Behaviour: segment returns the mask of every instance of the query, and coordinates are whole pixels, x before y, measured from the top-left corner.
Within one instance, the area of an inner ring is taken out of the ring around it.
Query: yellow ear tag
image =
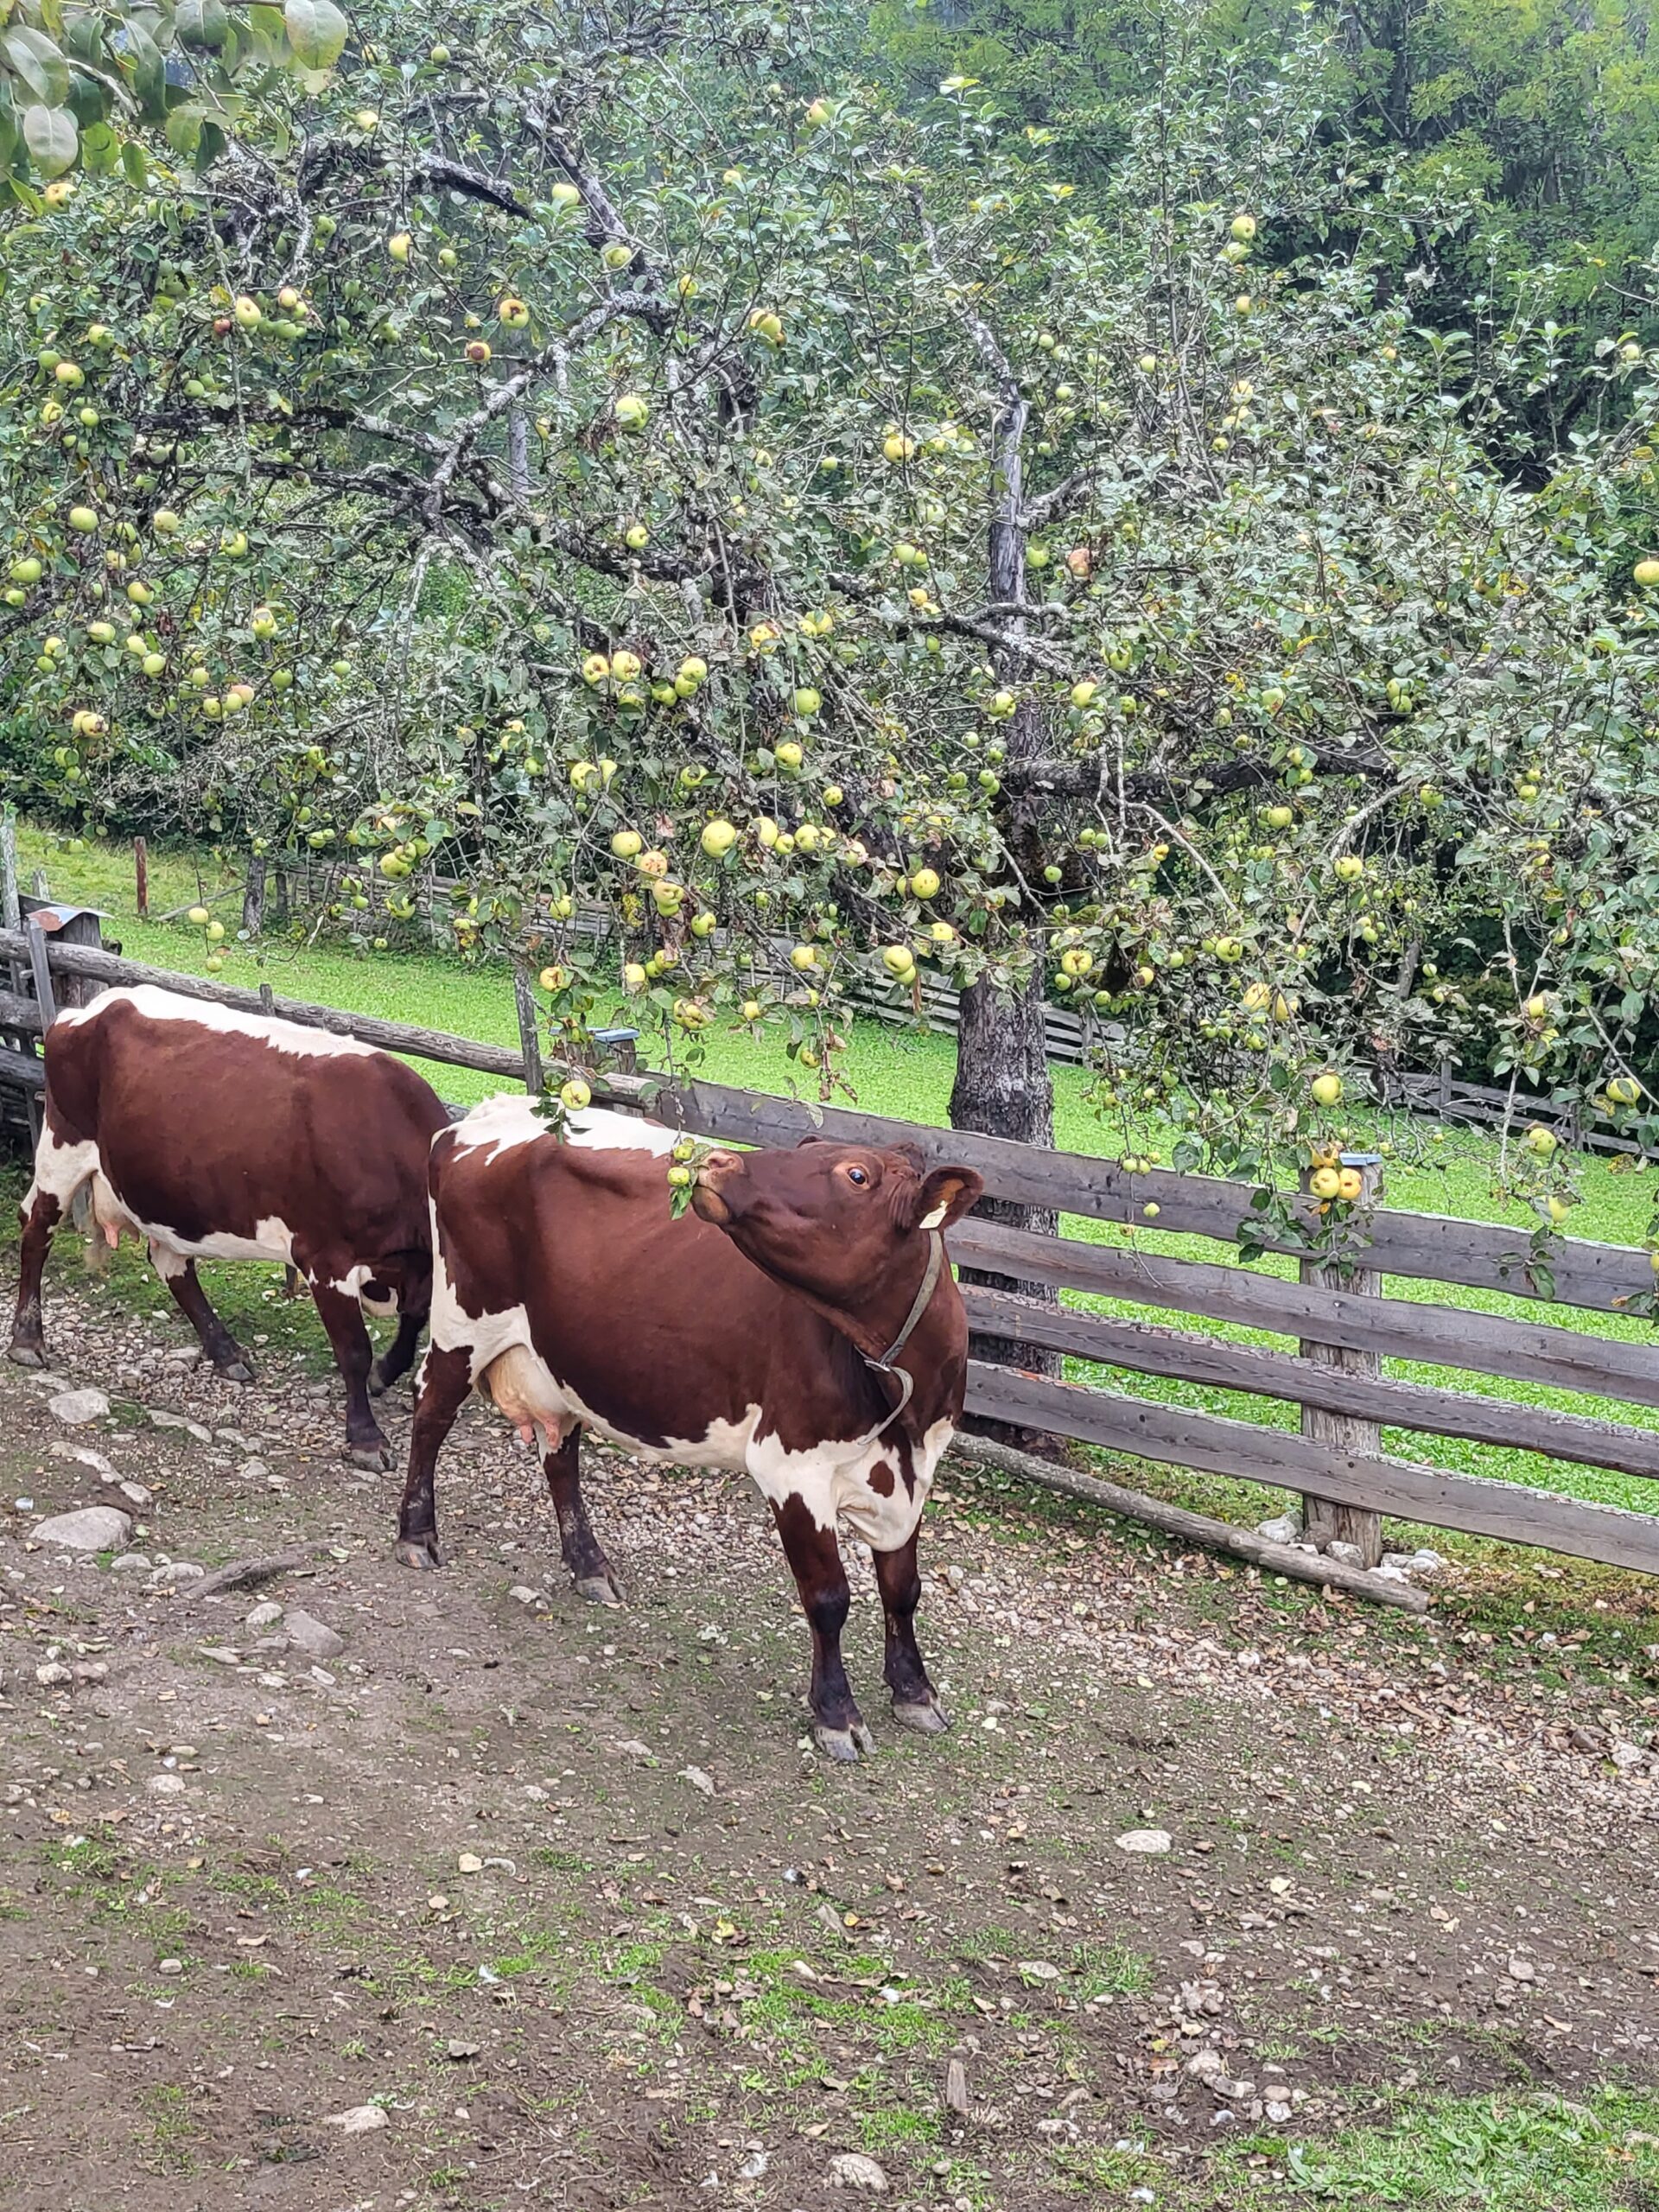
[[[939,1228],[948,1209],[948,1202],[940,1202],[918,1225],[921,1230],[931,1230]]]

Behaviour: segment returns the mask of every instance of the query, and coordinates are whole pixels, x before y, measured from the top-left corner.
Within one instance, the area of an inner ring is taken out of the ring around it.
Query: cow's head
[[[982,1179],[968,1166],[944,1166],[928,1171],[919,1153],[907,1146],[885,1149],[808,1140],[793,1151],[717,1152],[704,1158],[691,1198],[700,1217],[722,1229],[751,1262],[837,1317],[856,1321],[866,1316],[876,1334],[888,1308],[902,1308],[917,1289],[928,1250],[925,1231],[947,1228],[969,1211],[982,1194]]]

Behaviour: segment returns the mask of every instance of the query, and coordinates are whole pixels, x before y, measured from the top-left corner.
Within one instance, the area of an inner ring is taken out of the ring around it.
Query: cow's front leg
[[[435,1477],[437,1456],[472,1386],[470,1354],[465,1350],[447,1351],[430,1346],[418,1380],[408,1468],[394,1556],[403,1565],[424,1571],[442,1566],[435,1522]]]
[[[310,1274],[312,1295],[346,1387],[346,1441],[347,1457],[356,1465],[375,1471],[388,1470],[395,1464],[391,1446],[378,1425],[369,1404],[368,1381],[373,1348],[355,1295],[336,1288],[318,1269]]]
[[[830,1758],[847,1762],[874,1751],[874,1738],[860,1713],[846,1676],[840,1641],[851,1600],[834,1528],[821,1528],[798,1497],[772,1507],[788,1561],[793,1573],[812,1637],[812,1666],[809,1697],[817,1747]]]
[[[874,1564],[885,1616],[885,1677],[891,1693],[894,1720],[919,1732],[936,1733],[946,1730],[950,1724],[927,1673],[915,1636],[913,1620],[920,1594],[920,1580],[917,1564],[918,1527],[905,1544],[893,1550],[874,1552]]]
[[[152,1243],[149,1249],[153,1265],[195,1332],[203,1353],[219,1372],[232,1381],[249,1384],[256,1379],[256,1371],[249,1356],[235,1340],[211,1304],[197,1277],[194,1262]]]
[[[580,1427],[573,1427],[544,1458],[544,1472],[559,1525],[563,1558],[572,1576],[577,1593],[592,1601],[618,1607],[624,1602],[620,1583],[589,1523],[581,1487],[579,1461]]]
[[[48,1363],[44,1339],[41,1295],[43,1269],[54,1230],[64,1216],[64,1205],[58,1197],[33,1183],[19,1211],[22,1231],[19,1289],[9,1348],[10,1357],[19,1365],[44,1369]]]

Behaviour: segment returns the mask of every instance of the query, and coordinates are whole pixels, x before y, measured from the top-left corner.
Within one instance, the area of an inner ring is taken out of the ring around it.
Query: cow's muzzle
[[[706,1223],[723,1228],[730,1227],[737,1216],[731,1202],[733,1183],[745,1173],[745,1162],[740,1154],[719,1150],[706,1155],[699,1166],[691,1197],[692,1208]]]

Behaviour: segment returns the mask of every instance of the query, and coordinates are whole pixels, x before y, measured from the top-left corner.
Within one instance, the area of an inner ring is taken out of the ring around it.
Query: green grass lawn
[[[495,1044],[518,1041],[512,992],[500,966],[474,966],[413,950],[362,955],[327,943],[234,944],[240,898],[231,895],[218,906],[228,927],[224,980],[251,984],[268,978],[280,994],[422,1024]],[[1438,1144],[1421,1120],[1355,1115],[1353,1125],[1372,1141],[1389,1135],[1399,1154],[1388,1166],[1388,1198],[1396,1205],[1530,1230],[1533,1217],[1495,1188],[1496,1147],[1478,1132],[1452,1131]],[[106,934],[119,939],[130,957],[200,974],[207,951],[200,931],[188,924],[137,920],[130,848],[87,846],[78,853],[40,831],[20,831],[22,868],[44,868],[53,893],[105,909]],[[871,1111],[940,1126],[945,1123],[956,1046],[948,1034],[905,1032],[868,1020],[855,1025],[849,1073],[861,1106]],[[1495,1447],[1386,1430],[1384,1448],[1397,1456],[1646,1510],[1654,1502],[1645,1481]],[[1589,1313],[1500,1294],[1390,1277],[1388,1293],[1446,1309],[1448,1352],[1455,1347],[1457,1310],[1503,1312],[1626,1340],[1647,1341],[1652,1325],[1636,1318]],[[1615,1172],[1593,1157],[1586,1161],[1573,1234],[1625,1244],[1642,1241],[1652,1206],[1647,1173]],[[1057,1142],[1064,1148],[1109,1156],[1131,1147],[1160,1148],[1160,1126],[1103,1121],[1087,1102],[1082,1070],[1055,1070]],[[1658,1427],[1659,1412],[1443,1367],[1388,1361],[1385,1372],[1531,1405],[1559,1407]],[[786,1094],[795,1082],[780,1043],[737,1030],[709,1033],[699,1073],[749,1089]],[[1274,1497],[1254,1485],[1172,1469],[1144,1469],[1138,1479],[1232,1521],[1254,1521],[1274,1508]],[[1298,1409],[1273,1401],[1154,1378],[1111,1378],[1140,1395],[1294,1430]],[[1225,1255],[1211,1241],[1067,1217],[1062,1226],[1070,1236],[1212,1261]],[[151,912],[182,906],[228,881],[191,856],[160,855],[150,861]],[[492,1078],[451,1068],[429,1070],[444,1096],[468,1103],[499,1087]],[[1179,1324],[1245,1344],[1281,1342],[1260,1332],[1196,1317]],[[1145,1319],[1147,1308],[1067,1294],[1075,1305]],[[1474,1541],[1433,1537],[1440,1548],[1478,1552]],[[1268,1257],[1262,1270],[1291,1276],[1294,1262]],[[1078,1379],[1100,1379],[1096,1370],[1078,1365]]]

